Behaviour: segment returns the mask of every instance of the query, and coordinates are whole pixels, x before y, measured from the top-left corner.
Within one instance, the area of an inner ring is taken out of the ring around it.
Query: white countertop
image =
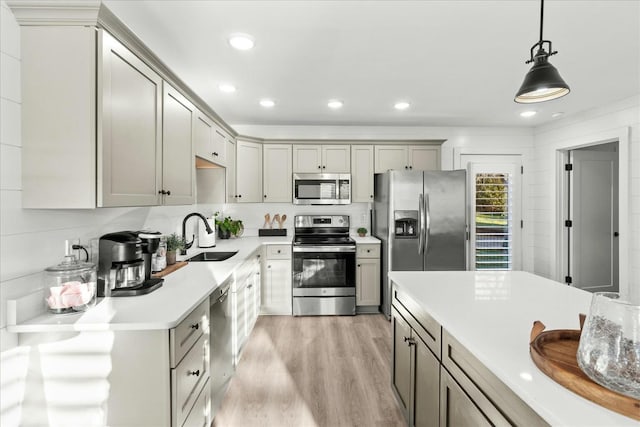
[[[126,297],[99,298],[96,306],[83,313],[57,315],[46,313],[21,323],[6,326],[9,332],[52,332],[106,330],[144,330],[173,328],[214,291],[220,285],[262,244],[291,244],[292,237],[283,237],[244,237],[236,239],[217,240],[215,248],[191,248],[186,256],[178,256],[178,260],[182,260],[204,251],[239,251],[236,255],[227,260],[219,262],[192,262],[164,277],[164,282],[162,287],[146,295]]]
[[[418,303],[437,321],[482,363],[544,419],[552,425],[573,426],[638,426],[638,422],[595,404],[571,392],[548,377],[535,366],[529,354],[529,338],[533,322],[540,319],[548,329],[579,329],[578,313],[588,313],[591,299],[590,293],[525,272],[484,272],[464,271],[460,272],[390,272],[389,277],[401,289]]]
[[[364,237],[360,237],[360,236],[356,234],[353,234],[349,236],[357,243],[355,244],[380,244],[380,240],[375,237],[368,235]]]

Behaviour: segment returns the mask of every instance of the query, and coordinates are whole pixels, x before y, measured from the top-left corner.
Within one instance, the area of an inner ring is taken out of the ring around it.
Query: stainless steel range
[[[301,215],[294,218],[293,271],[293,315],[355,315],[356,305],[355,301],[356,289],[356,245],[354,240],[349,237],[349,216]]]

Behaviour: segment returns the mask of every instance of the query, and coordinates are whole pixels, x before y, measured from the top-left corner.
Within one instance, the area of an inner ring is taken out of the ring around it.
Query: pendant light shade
[[[530,59],[525,62],[534,64],[526,75],[524,80],[514,99],[518,103],[536,103],[556,99],[562,97],[570,92],[570,88],[560,75],[557,69],[548,61],[548,57],[558,53],[552,50],[551,42],[547,40],[543,40],[543,22],[544,0],[541,0],[540,33],[540,41],[533,45],[530,51]],[[545,43],[549,48],[549,53],[544,48]],[[537,53],[533,53],[536,47],[538,48]]]
[[[570,92],[570,88],[562,78],[557,70],[548,60],[548,54],[541,48],[536,54],[534,58],[534,64],[526,75],[522,84],[515,97],[515,101],[519,103],[534,103],[551,100],[562,97]]]

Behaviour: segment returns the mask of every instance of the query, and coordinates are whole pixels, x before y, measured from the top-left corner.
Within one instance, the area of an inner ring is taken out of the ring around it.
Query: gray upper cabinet
[[[236,203],[257,203],[262,202],[263,198],[262,189],[262,144],[246,141],[236,140]]]
[[[195,155],[203,159],[213,162],[214,160],[214,139],[213,135],[214,131],[214,124],[205,114],[198,110],[196,116],[194,130],[194,145]]]
[[[293,145],[293,173],[350,173],[350,145],[321,145],[301,144],[299,145]]]
[[[372,202],[374,197],[374,145],[351,145],[351,173],[352,177],[351,186],[352,190],[351,199],[352,202]]]
[[[160,75],[113,37],[103,30],[92,27],[44,25],[21,27],[23,100],[22,110],[23,134],[23,208],[87,208],[121,206],[151,206],[161,204],[194,204],[194,153],[193,149],[195,109],[183,96],[163,81]]]
[[[101,95],[102,102],[99,108],[98,121],[101,125],[102,131],[98,136],[98,206],[150,206],[159,204],[162,163],[161,111],[162,89],[162,79],[127,49],[107,33],[101,31],[102,51],[100,56],[102,76]]]
[[[163,149],[162,188],[160,192],[163,198],[163,204],[170,205],[182,205],[193,204],[195,200],[195,166],[193,148],[193,139],[196,109],[190,102],[175,89],[166,83],[164,87],[163,110]]]
[[[266,203],[291,203],[292,199],[292,148],[291,144],[264,144],[263,149],[263,201]]]
[[[440,170],[440,146],[436,145],[375,145],[375,173],[383,173],[389,170]]]

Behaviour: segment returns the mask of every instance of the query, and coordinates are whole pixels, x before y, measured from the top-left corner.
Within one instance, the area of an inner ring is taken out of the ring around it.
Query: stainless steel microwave
[[[339,205],[351,203],[351,174],[328,174],[306,173],[304,174],[293,174],[293,204],[302,205]]]

